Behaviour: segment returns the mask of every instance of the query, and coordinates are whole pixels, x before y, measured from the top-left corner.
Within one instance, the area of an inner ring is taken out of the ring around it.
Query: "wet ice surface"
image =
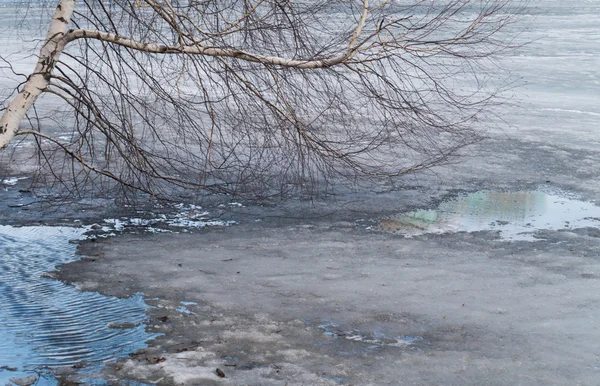
[[[444,202],[435,209],[424,209],[403,213],[380,220],[376,229],[405,235],[410,237],[430,233],[442,233],[488,231],[499,231],[500,237],[505,240],[536,240],[534,233],[539,230],[550,230],[573,229],[587,227],[600,227],[600,207],[592,203],[581,201],[556,193],[546,193],[542,191],[516,192],[503,192],[481,191]]]
[[[43,373],[45,369],[82,364],[87,365],[83,371],[95,369],[105,361],[116,359],[146,346],[145,342],[153,337],[144,331],[147,305],[140,294],[126,299],[103,296],[97,293],[81,292],[72,287],[41,275],[54,269],[56,265],[76,260],[75,247],[68,240],[81,238],[85,229],[62,227],[13,227],[0,225],[0,366],[5,366],[0,372],[0,384],[4,384],[12,378],[24,377]],[[57,384],[53,377],[47,374],[37,384]],[[125,326],[120,329],[113,326]]]

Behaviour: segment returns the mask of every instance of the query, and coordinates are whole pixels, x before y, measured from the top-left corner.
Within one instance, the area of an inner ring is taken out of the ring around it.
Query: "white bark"
[[[65,42],[63,38],[67,31],[67,28],[75,6],[75,0],[60,0],[58,4],[47,34],[45,42],[40,51],[39,58],[33,74],[29,77],[22,90],[9,103],[0,119],[0,150],[6,147],[17,132],[21,122],[25,117],[28,111],[35,102],[39,96],[48,85],[50,79],[50,75],[61,53],[64,48]]]
[[[346,60],[351,56],[353,49],[350,49],[346,52],[332,57],[316,60],[297,60],[273,56],[267,56],[234,49],[223,48],[200,45],[188,45],[178,46],[164,45],[140,42],[135,40],[126,38],[110,33],[91,30],[74,30],[67,33],[66,40],[69,41],[80,39],[95,39],[118,45],[140,51],[157,54],[177,54],[202,55],[220,57],[230,57],[252,62],[304,69],[309,69],[329,67],[340,63]]]
[[[159,54],[177,54],[202,55],[220,57],[230,57],[252,62],[304,69],[313,69],[330,67],[345,62],[352,57],[359,47],[356,43],[364,27],[369,10],[368,8],[369,0],[363,0],[363,6],[358,24],[349,43],[347,50],[337,55],[321,59],[313,60],[297,60],[286,58],[256,54],[241,50],[232,49],[207,46],[200,43],[188,45],[165,45],[146,43],[127,38],[110,33],[93,30],[71,30],[64,38],[65,44],[71,41],[79,39],[94,39],[118,45],[132,49],[145,52]]]

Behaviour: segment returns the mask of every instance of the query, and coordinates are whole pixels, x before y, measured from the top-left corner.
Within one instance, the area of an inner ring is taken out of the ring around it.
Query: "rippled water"
[[[54,269],[56,265],[76,260],[75,247],[68,240],[81,238],[84,229],[61,227],[20,227],[0,226],[0,368],[0,384],[5,384],[10,378],[27,376],[41,372],[46,368],[69,366],[79,363],[85,363],[88,369],[145,347],[145,342],[153,337],[144,331],[145,310],[147,306],[140,295],[125,299],[103,296],[97,293],[81,292],[56,280],[42,277],[43,273]],[[127,322],[132,328],[111,328],[110,323],[123,325]]]

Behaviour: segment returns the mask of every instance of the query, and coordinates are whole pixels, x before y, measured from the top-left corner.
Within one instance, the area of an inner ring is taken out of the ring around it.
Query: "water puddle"
[[[195,302],[181,301],[180,304],[180,306],[176,308],[176,311],[188,316],[193,315],[197,315],[197,314],[188,309],[187,306],[193,305],[197,305],[197,303]]]
[[[488,231],[499,231],[500,237],[505,240],[516,240],[535,241],[534,233],[539,230],[550,230],[573,229],[585,227],[600,227],[600,207],[595,204],[578,200],[556,193],[547,193],[542,191],[506,192],[481,191],[444,202],[435,209],[419,210],[403,213],[379,220],[378,225],[373,229],[401,234],[409,237],[432,233],[442,233]]]
[[[144,325],[147,305],[140,294],[127,299],[103,296],[97,293],[81,292],[56,280],[44,277],[44,273],[53,270],[56,265],[76,260],[75,247],[68,240],[81,239],[85,228],[51,227],[20,227],[0,226],[0,384],[9,384],[10,379],[38,376],[37,384],[57,384],[56,380],[48,373],[47,369],[69,366],[83,367],[85,372],[101,366],[103,362],[113,360],[145,347],[145,342],[154,337],[145,331]]]
[[[423,337],[417,336],[410,336],[390,337],[378,330],[371,332],[366,332],[355,329],[345,329],[333,322],[326,322],[318,325],[317,327],[322,330],[324,335],[334,340],[341,339],[355,342],[359,342],[368,345],[368,348],[375,349],[385,346],[392,347],[406,348],[417,344],[423,342]]]

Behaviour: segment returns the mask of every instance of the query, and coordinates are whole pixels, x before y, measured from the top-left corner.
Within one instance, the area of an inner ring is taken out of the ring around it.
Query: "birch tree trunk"
[[[19,125],[44,89],[48,86],[50,79],[50,75],[64,48],[65,42],[63,38],[66,33],[75,5],[75,0],[60,0],[58,4],[43,45],[40,51],[39,58],[33,73],[29,77],[22,90],[9,103],[0,119],[0,150],[5,148],[18,131]]]

